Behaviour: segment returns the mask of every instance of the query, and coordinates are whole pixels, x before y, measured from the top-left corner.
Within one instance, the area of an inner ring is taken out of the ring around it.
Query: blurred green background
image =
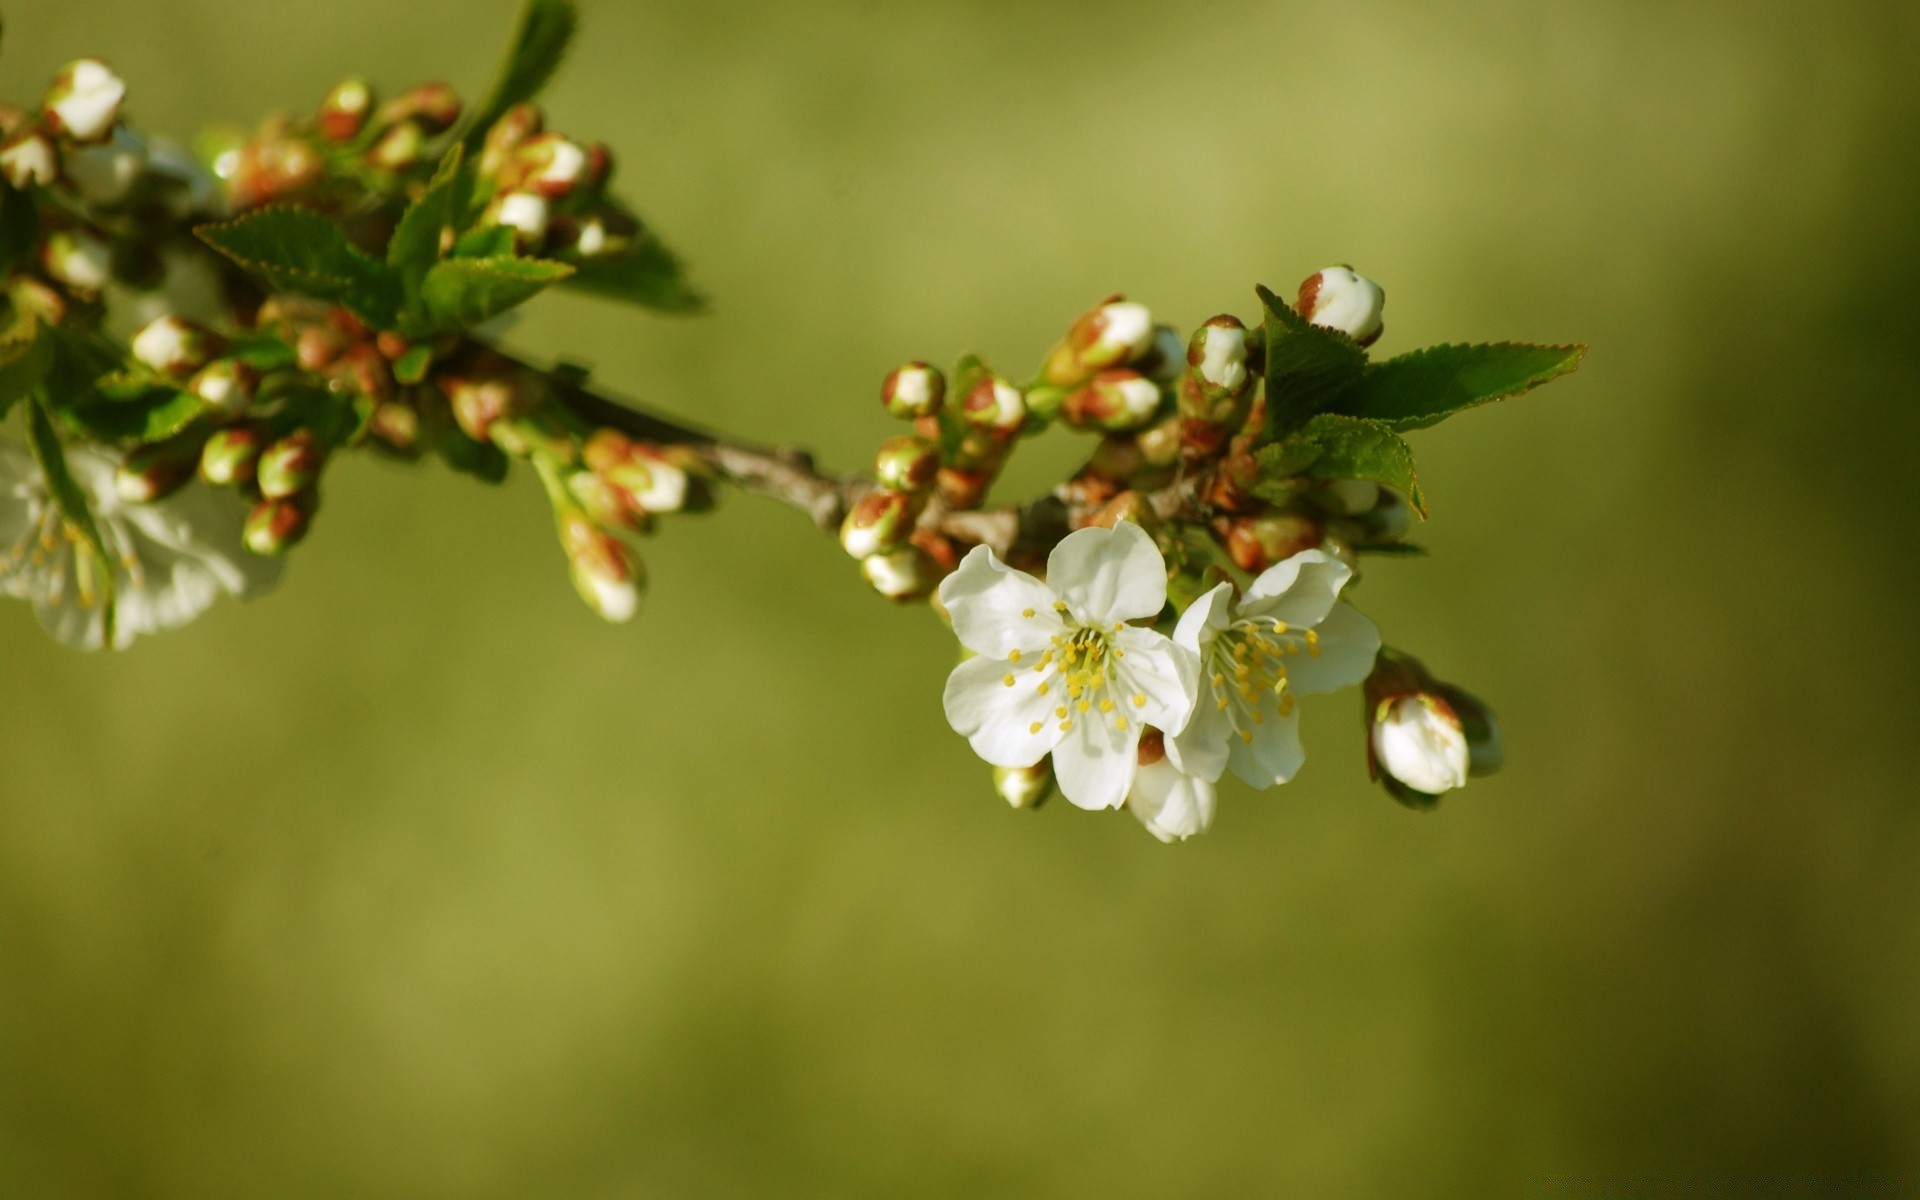
[[[977,350],[1023,370],[1086,304],[1121,289],[1185,326],[1343,260],[1388,287],[1388,352],[1446,339],[1588,340],[1595,349],[1578,377],[1416,436],[1434,512],[1429,559],[1375,565],[1358,596],[1391,638],[1500,706],[1511,767],[1417,816],[1367,786],[1354,698],[1308,702],[1308,769],[1274,794],[1229,788],[1211,835],[1167,850],[1122,815],[1008,812],[938,706],[951,638],[925,612],[891,609],[795,514],[748,497],[654,539],[651,607],[632,628],[604,628],[572,597],[538,489],[357,461],[332,475],[327,510],[278,595],[113,657],[81,657],[44,639],[24,604],[0,607],[0,1185],[7,1198],[194,1197],[1492,1196],[1525,1194],[1556,1175],[1884,1174],[1920,1186],[1920,826],[1913,773],[1920,289],[1920,10],[1909,2],[1002,2],[585,0],[586,35],[549,100],[559,128],[617,146],[624,185],[716,297],[709,318],[655,319],[586,300],[545,298],[511,336],[520,348],[592,361],[608,385],[689,417],[859,464],[891,429],[873,395],[892,364]],[[485,87],[510,29],[514,0],[18,0],[8,5],[3,92],[26,101],[67,58],[103,54],[131,81],[134,116],[155,131],[310,107],[341,74]],[[1039,488],[1087,446],[1060,434],[1029,451],[1013,482]]]

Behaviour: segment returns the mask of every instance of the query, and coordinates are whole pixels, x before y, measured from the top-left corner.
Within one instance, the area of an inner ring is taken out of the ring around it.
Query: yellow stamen
[[[1023,616],[1027,618],[1031,618],[1035,616],[1035,610],[1031,608],[1027,608],[1023,610]]]
[[[1003,678],[1003,682],[1004,686],[1011,687],[1015,685],[1015,676],[1009,672]]]

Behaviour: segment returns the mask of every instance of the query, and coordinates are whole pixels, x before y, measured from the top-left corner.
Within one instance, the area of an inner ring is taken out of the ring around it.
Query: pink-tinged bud
[[[876,479],[881,487],[917,496],[931,487],[941,464],[939,449],[934,443],[917,437],[897,437],[882,443],[876,455],[875,466]]]
[[[99,294],[112,279],[110,247],[104,242],[82,228],[51,233],[42,247],[41,257],[43,265],[50,277],[84,298],[90,298]]]
[[[120,499],[131,504],[150,503],[172,494],[192,478],[199,459],[199,447],[190,440],[182,438],[166,442],[143,445],[130,452],[114,474],[115,490]]]
[[[945,394],[945,378],[941,371],[926,363],[917,361],[906,364],[889,374],[883,384],[881,395],[883,405],[891,415],[905,419],[931,417],[940,410]]]
[[[523,416],[534,407],[535,398],[521,368],[500,356],[482,353],[460,367],[443,372],[437,380],[462,431],[475,441],[484,443],[490,440],[492,428],[496,422]]]
[[[255,504],[249,513],[243,528],[243,542],[250,551],[263,556],[276,556],[296,545],[306,537],[319,503],[317,492],[309,490],[292,496],[264,499]]]
[[[634,441],[616,430],[601,428],[591,435],[582,450],[582,458],[589,468],[623,493],[627,503],[645,513],[677,512],[686,507],[693,492],[692,481],[684,465],[662,448]]]
[[[1311,323],[1343,332],[1363,346],[1368,346],[1378,339],[1383,330],[1384,291],[1377,283],[1358,274],[1349,266],[1338,266],[1325,269],[1306,279],[1301,286],[1295,309]]]
[[[445,132],[457,121],[462,110],[462,103],[457,93],[446,83],[430,83],[417,86],[400,93],[380,109],[377,118],[379,125],[418,124],[424,133],[436,135]]]
[[[962,417],[977,428],[1000,434],[1012,434],[1022,428],[1027,418],[1027,408],[1022,390],[998,375],[988,374],[979,379],[961,401]]]
[[[295,341],[296,363],[302,371],[318,373],[333,365],[347,349],[349,343],[338,331],[328,326],[315,324],[302,328]]]
[[[1183,443],[1183,420],[1176,415],[1159,421],[1138,432],[1135,436],[1146,464],[1154,466],[1170,466],[1179,459]]]
[[[267,447],[258,460],[256,481],[263,496],[269,499],[280,499],[308,489],[316,482],[325,464],[326,454],[311,431],[297,430]]]
[[[99,60],[81,59],[69,64],[57,74],[43,101],[44,116],[49,127],[77,142],[88,143],[103,139],[118,121],[121,106],[127,91],[125,83]]]
[[[225,340],[204,327],[180,317],[169,315],[153,321],[134,336],[130,345],[134,357],[152,370],[176,378],[189,377],[226,349]]]
[[[528,190],[551,200],[567,196],[592,178],[592,164],[587,150],[557,133],[546,133],[531,138],[517,151],[502,178],[502,186],[512,190]]]
[[[254,478],[259,458],[266,441],[265,433],[257,427],[242,425],[219,430],[209,437],[201,453],[199,468],[202,478],[216,486],[240,485],[249,482]]]
[[[1160,406],[1163,395],[1160,386],[1133,369],[1120,368],[1101,371],[1084,387],[1068,396],[1062,406],[1062,415],[1067,422],[1077,427],[1119,432],[1136,429],[1151,421]]]
[[[312,190],[325,177],[326,163],[319,151],[308,140],[293,133],[280,121],[273,121],[262,129],[258,136],[241,147],[230,169],[221,173],[227,179],[234,205],[243,210],[274,201],[297,198]]]
[[[1195,333],[1188,346],[1185,359],[1189,374],[1202,396],[1213,402],[1232,400],[1245,395],[1250,389],[1252,378],[1248,368],[1248,330],[1238,318],[1225,314],[1212,318]],[[1190,412],[1189,416],[1209,416],[1204,412]]]
[[[918,514],[913,498],[903,493],[877,487],[865,495],[855,505],[843,522],[840,533],[841,545],[856,560],[893,551],[906,544],[913,531]]]
[[[384,402],[393,398],[396,386],[390,362],[371,342],[362,341],[351,346],[344,356],[342,363],[344,378],[354,391],[376,402]]]
[[[421,423],[419,411],[409,404],[389,402],[376,405],[370,418],[368,428],[370,435],[387,449],[397,454],[410,457],[422,452]]]
[[[1046,382],[1062,387],[1073,387],[1104,368],[1128,364],[1147,353],[1153,343],[1155,328],[1150,311],[1145,307],[1115,295],[1078,318],[1063,341],[1050,352],[1043,370]]]
[[[546,199],[533,192],[520,191],[507,193],[494,201],[488,214],[493,224],[515,230],[516,244],[523,250],[533,250],[539,248],[547,236],[551,218],[549,205]]]
[[[870,585],[883,596],[897,603],[903,603],[925,599],[932,594],[945,574],[927,552],[915,545],[907,545],[888,552],[873,554],[861,560],[862,573]]]
[[[495,178],[505,169],[513,155],[527,141],[540,133],[543,125],[541,114],[535,106],[523,103],[508,110],[488,130],[477,165],[479,175],[488,178]]]
[[[1275,514],[1266,516],[1238,518],[1229,523],[1224,540],[1230,559],[1243,571],[1258,574],[1304,550],[1319,547],[1322,542],[1322,532],[1312,519],[1298,514]]]
[[[1039,808],[1051,795],[1054,789],[1054,778],[1050,756],[1034,766],[1022,768],[994,767],[993,778],[996,793],[1013,808],[1019,810],[1031,810]]]
[[[623,542],[596,525],[580,511],[568,511],[558,517],[560,540],[569,560],[571,577],[580,596],[603,619],[617,623],[628,621],[639,611],[644,586],[644,573],[639,559]]]
[[[362,78],[349,78],[336,85],[323,100],[318,113],[317,126],[322,137],[334,143],[347,142],[357,136],[365,126],[372,111],[374,97],[370,85]]]
[[[594,471],[576,471],[566,476],[566,485],[569,492],[593,521],[603,527],[631,532],[642,532],[650,522],[648,513],[636,505],[627,491]]]
[[[29,127],[13,135],[0,148],[0,172],[15,189],[50,185],[60,176],[58,156],[50,138],[38,128]]]
[[[195,375],[189,384],[189,390],[200,397],[214,414],[224,418],[232,418],[244,412],[251,404],[260,380],[260,370],[238,359],[221,359],[210,364]]]
[[[378,138],[366,154],[367,161],[372,165],[383,170],[396,172],[406,170],[419,164],[425,156],[428,134],[418,122],[408,121],[390,126]]]

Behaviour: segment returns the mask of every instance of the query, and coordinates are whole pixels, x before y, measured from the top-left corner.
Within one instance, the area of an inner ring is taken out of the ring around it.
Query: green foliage
[[[577,12],[571,0],[528,0],[511,50],[490,96],[476,111],[465,141],[469,150],[478,148],[490,126],[508,109],[535,98],[559,68],[577,27]]]
[[[27,190],[8,187],[0,197],[0,277],[10,274],[14,268],[30,257],[39,234],[38,209]]]
[[[1523,393],[1577,368],[1587,349],[1580,345],[1557,346],[1501,343],[1476,345],[1438,345],[1368,366],[1354,387],[1342,396],[1335,410],[1351,415],[1383,421],[1400,431],[1428,427],[1461,410]]]
[[[250,212],[224,223],[202,226],[195,231],[200,238],[250,272],[260,275],[275,287],[343,305],[374,328],[391,329],[400,305],[401,291],[398,274],[353,246],[339,226],[315,212],[291,206],[270,206]]]
[[[115,639],[115,609],[113,559],[106,548],[84,490],[71,474],[62,445],[42,397],[36,396],[35,401],[27,406],[29,445],[45,480],[48,492],[64,517],[80,531],[96,561],[102,594],[105,643],[110,647]]]
[[[456,143],[444,157],[425,191],[405,211],[388,245],[387,262],[390,267],[415,280],[441,257],[441,244],[447,230],[457,228],[465,216],[472,189],[472,177],[464,168],[463,147]]]
[[[1267,441],[1281,437],[1301,427],[1315,414],[1332,409],[1341,393],[1360,378],[1366,365],[1366,352],[1343,333],[1311,324],[1266,287],[1257,288],[1264,310],[1262,333],[1265,365]]]
[[[682,262],[653,234],[644,232],[635,248],[623,256],[586,263],[562,285],[568,289],[670,313],[693,313],[704,309],[705,299],[688,283]]]
[[[1404,493],[1415,510],[1424,516],[1427,508],[1419,484],[1411,448],[1385,423],[1324,412],[1308,421],[1304,427],[1281,442],[1256,453],[1263,477],[1258,492],[1271,486],[1286,487],[1287,481],[1301,477],[1319,480],[1368,480]]]
[[[0,419],[4,418],[13,406],[42,384],[51,366],[54,349],[53,337],[36,322],[28,321],[23,328],[17,330],[6,341],[0,341]]]
[[[471,229],[457,238],[451,256],[462,258],[481,258],[511,256],[515,251],[515,230],[505,226],[492,225]]]
[[[406,385],[418,384],[424,380],[432,364],[433,354],[432,347],[427,345],[415,345],[406,350],[392,365],[392,371],[397,382]]]
[[[118,380],[108,379],[89,396],[81,397],[61,411],[65,422],[92,439],[105,443],[144,443],[163,440],[179,432],[205,411],[205,402],[194,394],[163,385],[149,383],[133,388],[122,388]]]
[[[420,288],[421,308],[427,330],[444,331],[473,327],[526,301],[547,287],[570,276],[574,268],[562,263],[536,259],[496,257],[480,259],[450,259],[436,264],[426,273]]]

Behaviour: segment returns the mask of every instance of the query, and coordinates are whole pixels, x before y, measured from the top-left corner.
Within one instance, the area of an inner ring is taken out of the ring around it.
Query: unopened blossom
[[[1420,793],[1435,796],[1465,785],[1470,765],[1470,747],[1460,718],[1443,698],[1433,693],[1415,693],[1384,702],[1376,712],[1370,733],[1371,747],[1380,770]]]
[[[1125,806],[1147,830],[1164,843],[1181,841],[1206,831],[1211,825],[1217,805],[1217,788],[1214,781],[1184,772],[1166,756],[1163,736],[1156,729],[1143,739],[1139,748],[1139,767]]]
[[[58,158],[53,144],[46,134],[35,128],[28,128],[8,139],[0,149],[0,174],[16,189],[49,185],[59,176]]]
[[[1001,767],[1031,768],[1050,753],[1061,793],[1079,808],[1102,809],[1120,806],[1133,786],[1143,729],[1181,730],[1194,710],[1195,659],[1166,636],[1128,622],[1156,617],[1166,602],[1167,566],[1150,536],[1132,523],[1076,531],[1062,540],[1049,556],[1046,582],[1003,564],[989,547],[975,547],[943,583],[939,595],[961,644],[976,655],[951,672],[943,701],[949,722],[987,762]]]
[[[497,224],[515,230],[525,245],[538,245],[545,237],[550,223],[550,209],[546,198],[531,192],[514,192],[504,196],[497,202],[494,217]]]
[[[90,500],[95,522],[110,557],[115,599],[115,647],[125,647],[139,634],[152,634],[186,625],[224,595],[245,599],[269,589],[279,578],[280,563],[245,553],[240,540],[247,506],[237,493],[192,482],[156,504],[128,504],[115,491],[116,463],[92,449],[68,447],[67,466]],[[57,640],[85,649],[99,649],[105,642],[103,567],[79,530],[68,522],[50,497],[43,475],[30,454],[15,444],[0,442],[0,594],[31,601],[41,622]]]
[[[1384,290],[1376,283],[1346,266],[1325,268],[1302,283],[1296,307],[1297,311],[1311,323],[1343,332],[1365,347],[1377,340],[1383,329]]]
[[[1193,721],[1168,739],[1169,757],[1179,769],[1204,779],[1216,779],[1227,769],[1254,788],[1264,788],[1290,780],[1304,761],[1295,702],[1297,696],[1328,692],[1364,682],[1372,668],[1381,640],[1372,622],[1337,597],[1352,575],[1350,569],[1323,551],[1307,549],[1264,571],[1239,597],[1226,582],[1195,601],[1182,616],[1174,638],[1201,660],[1198,696]]]
[[[127,89],[124,82],[102,62],[94,59],[81,59],[69,64],[56,77],[44,100],[44,111],[49,125],[79,142],[92,142],[102,137],[116,124]]]

